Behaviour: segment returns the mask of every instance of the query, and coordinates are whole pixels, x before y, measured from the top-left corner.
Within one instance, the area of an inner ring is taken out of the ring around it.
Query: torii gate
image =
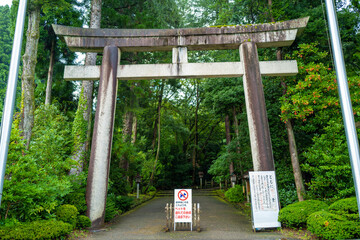
[[[64,76],[66,80],[100,80],[92,143],[87,185],[87,193],[86,197],[88,209],[87,214],[92,222],[92,228],[100,227],[104,222],[105,209],[113,132],[114,119],[117,91],[117,80],[159,79],[182,78],[239,77],[243,77],[247,113],[251,144],[251,148],[254,171],[274,171],[274,162],[261,75],[268,76],[289,76],[298,74],[297,61],[271,61],[259,62],[257,48],[290,46],[306,26],[309,18],[299,19],[281,22],[218,28],[214,27],[179,29],[87,29],[53,25],[55,33],[63,38],[70,49],[74,51],[87,52],[103,52],[102,66],[66,66]],[[121,51],[126,52],[155,51],[173,51],[172,64],[145,64],[119,65]],[[188,63],[187,50],[206,50],[235,49],[240,49],[240,62]]]

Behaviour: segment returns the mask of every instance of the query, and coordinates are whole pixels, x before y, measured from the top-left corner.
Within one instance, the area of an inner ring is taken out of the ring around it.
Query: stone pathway
[[[236,209],[230,205],[222,201],[220,198],[212,196],[193,196],[193,203],[199,202],[201,207],[201,232],[192,231],[177,231],[163,232],[166,222],[164,208],[166,203],[174,201],[172,197],[166,197],[156,198],[133,210],[128,213],[121,216],[104,231],[93,233],[86,238],[87,240],[106,239],[205,239],[286,239],[281,234],[269,231],[253,233],[250,219],[244,216]]]

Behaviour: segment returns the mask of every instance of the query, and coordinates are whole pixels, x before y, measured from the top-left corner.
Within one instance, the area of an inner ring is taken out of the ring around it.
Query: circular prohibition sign
[[[178,196],[179,200],[183,201],[187,200],[189,195],[187,191],[185,190],[181,190],[178,192]]]

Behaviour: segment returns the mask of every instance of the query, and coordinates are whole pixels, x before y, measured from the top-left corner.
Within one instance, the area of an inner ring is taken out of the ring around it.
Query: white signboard
[[[253,229],[268,228],[274,228],[281,227],[281,223],[279,221],[278,223],[279,205],[277,187],[276,182],[275,171],[261,171],[257,172],[249,172],[250,183],[252,215]]]
[[[192,227],[192,189],[175,189],[174,192],[174,229],[177,222],[182,222],[182,223],[186,222],[190,222],[191,224],[191,229]]]

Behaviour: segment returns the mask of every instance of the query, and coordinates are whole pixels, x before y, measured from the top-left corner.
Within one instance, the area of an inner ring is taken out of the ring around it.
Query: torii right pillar
[[[251,149],[254,171],[275,171],[269,125],[265,102],[263,86],[261,77],[260,68],[256,43],[252,42],[245,42],[240,45],[240,60],[242,63],[244,72],[243,77],[243,81],[249,130],[251,145]]]

